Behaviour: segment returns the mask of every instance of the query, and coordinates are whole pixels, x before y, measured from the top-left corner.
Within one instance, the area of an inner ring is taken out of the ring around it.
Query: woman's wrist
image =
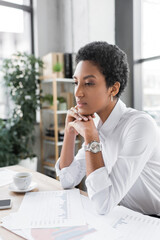
[[[97,130],[95,131],[90,131],[90,132],[85,134],[85,139],[84,137],[85,145],[86,145],[93,141],[98,141],[99,142],[100,141],[98,131]]]
[[[67,136],[71,138],[72,139],[76,138],[76,135],[75,130],[68,126],[66,126],[65,129],[65,136]]]

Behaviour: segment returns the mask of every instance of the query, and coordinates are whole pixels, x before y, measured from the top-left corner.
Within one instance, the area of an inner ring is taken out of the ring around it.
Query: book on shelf
[[[74,73],[76,68],[76,53],[72,53],[72,77]]]
[[[46,128],[45,135],[47,137],[54,138],[55,136],[55,131],[53,126],[51,123],[50,127]],[[64,129],[60,129],[58,132],[58,141],[63,141],[64,137]]]
[[[64,74],[65,78],[72,78],[72,54],[70,53],[64,53]]]
[[[44,165],[46,162],[46,166],[48,162],[48,166],[50,164],[55,164],[55,156],[53,155],[51,155],[47,157],[46,158],[44,162]]]
[[[75,71],[76,65],[76,53],[64,53],[64,72],[65,78],[72,78],[73,75]]]

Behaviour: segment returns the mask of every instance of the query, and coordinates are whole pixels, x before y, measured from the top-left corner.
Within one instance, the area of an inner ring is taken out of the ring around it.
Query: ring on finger
[[[76,110],[73,106],[71,109],[71,110],[76,113],[78,112],[77,109]]]

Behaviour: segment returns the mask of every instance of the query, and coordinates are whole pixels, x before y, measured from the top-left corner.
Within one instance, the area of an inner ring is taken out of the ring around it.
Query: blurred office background
[[[160,32],[159,28],[160,16],[160,0],[12,0],[4,1],[0,0],[0,66],[2,63],[3,59],[10,56],[17,51],[24,51],[34,54],[40,58],[50,52],[76,52],[80,47],[89,42],[98,40],[102,40],[112,44],[116,44],[127,53],[130,69],[130,79],[126,89],[121,98],[125,102],[127,106],[146,111],[160,124]],[[2,73],[0,73],[0,118],[6,119],[10,111],[11,103],[9,95],[2,84]],[[40,146],[39,119],[37,116],[35,153],[40,157]],[[38,167],[40,170],[40,161]]]

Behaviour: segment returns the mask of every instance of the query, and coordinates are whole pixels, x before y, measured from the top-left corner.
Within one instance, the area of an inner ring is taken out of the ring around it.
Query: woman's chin
[[[80,114],[86,116],[94,114],[93,113],[85,110],[79,109],[78,111]]]

